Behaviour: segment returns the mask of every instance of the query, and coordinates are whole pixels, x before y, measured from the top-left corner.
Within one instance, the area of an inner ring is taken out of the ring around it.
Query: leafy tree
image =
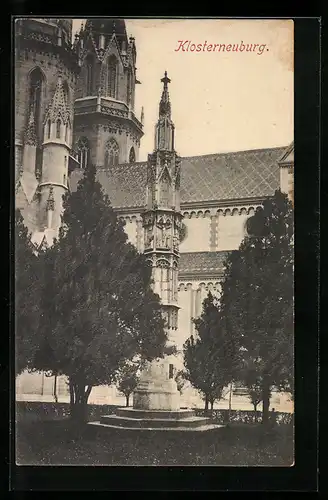
[[[262,367],[258,366],[258,364],[255,360],[248,359],[247,364],[244,369],[243,374],[243,384],[247,389],[248,396],[250,400],[254,407],[255,418],[257,421],[257,407],[262,401],[263,396],[262,389],[262,379],[261,377]]]
[[[184,377],[191,382],[194,387],[203,394],[206,411],[210,403],[212,410],[215,401],[221,398],[223,389],[231,381],[234,353],[233,344],[226,334],[220,323],[220,310],[216,300],[209,291],[208,297],[203,301],[203,313],[199,318],[194,320],[197,333],[197,337],[192,336],[184,343],[184,362],[185,368]]]
[[[126,407],[129,407],[129,402],[130,396],[136,388],[138,384],[139,380],[139,376],[140,366],[139,364],[130,362],[131,363],[126,363],[123,367],[119,372],[118,379],[118,387],[119,391],[125,395],[126,399]]]
[[[31,241],[31,237],[24,223],[23,218],[18,208],[15,213],[15,239],[14,243],[15,251],[15,338],[16,347],[15,351],[16,357],[16,375],[20,374],[23,370],[31,368],[35,351],[38,344],[37,336],[39,311],[38,298],[38,258],[34,252],[34,247]]]
[[[159,298],[151,289],[151,268],[147,263],[144,255],[138,253],[134,246],[128,243],[122,224],[118,219],[100,185],[96,180],[96,169],[89,165],[75,192],[69,193],[64,197],[64,210],[59,238],[43,256],[42,307],[43,316],[42,327],[44,339],[35,361],[35,368],[63,374],[69,377],[71,412],[73,418],[85,420],[87,401],[93,386],[115,383],[119,368],[128,360],[140,355],[144,359],[151,360],[165,353],[166,336]]]
[[[226,262],[225,277],[222,288],[222,320],[227,333],[238,337],[240,357],[244,366],[252,362],[256,369],[256,380],[261,380],[263,408],[263,422],[267,424],[269,416],[270,392],[274,386],[285,387],[292,384],[293,376],[293,213],[292,206],[285,194],[277,190],[273,198],[265,201],[262,206],[248,222],[248,234],[242,242],[238,251],[231,253]],[[248,382],[246,374],[244,382]]]

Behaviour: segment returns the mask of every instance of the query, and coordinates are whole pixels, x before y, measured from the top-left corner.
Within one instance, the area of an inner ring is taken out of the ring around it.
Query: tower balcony
[[[135,128],[139,131],[140,135],[143,135],[143,125],[136,117],[133,111],[128,107],[126,103],[112,98],[99,96],[87,96],[87,97],[76,99],[74,107],[75,116],[81,116],[99,113],[101,115],[132,122]]]

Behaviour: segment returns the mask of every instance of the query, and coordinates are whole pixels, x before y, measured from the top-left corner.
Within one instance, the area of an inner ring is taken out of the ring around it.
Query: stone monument
[[[183,217],[180,211],[180,160],[174,148],[174,125],[171,118],[171,107],[168,90],[169,80],[166,71],[163,79],[163,91],[159,106],[159,117],[155,129],[155,143],[154,152],[148,156],[147,175],[147,205],[142,215],[145,234],[145,253],[151,265],[154,290],[160,296],[169,345],[174,345],[174,336],[178,326],[178,283],[179,237]],[[100,421],[90,424],[107,427],[131,429],[184,430],[205,430],[220,427],[209,423],[209,419],[195,416],[194,410],[180,409],[180,396],[175,379],[174,354],[147,363],[133,396],[133,408],[119,408],[115,415],[102,416]]]

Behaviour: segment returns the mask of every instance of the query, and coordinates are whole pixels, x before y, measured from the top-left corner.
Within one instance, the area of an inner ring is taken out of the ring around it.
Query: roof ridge
[[[215,153],[211,153],[202,155],[186,156],[179,156],[183,160],[193,159],[200,158],[221,157],[234,155],[238,155],[246,153],[266,152],[284,150],[290,146],[288,145],[282,146],[263,148],[252,149],[246,150],[242,150],[227,152]],[[137,166],[147,165],[147,160],[144,161],[135,162],[131,163],[127,162],[116,165],[115,164],[115,168],[128,166],[139,165]],[[96,170],[101,170],[110,171],[113,167],[98,166]]]
[[[232,155],[236,155],[246,153],[265,152],[282,150],[287,149],[288,145],[284,146],[280,146],[274,147],[262,148],[243,150],[232,151],[230,152],[213,153],[202,155],[186,156],[182,156],[179,158],[184,159],[192,159],[199,158],[214,157]]]

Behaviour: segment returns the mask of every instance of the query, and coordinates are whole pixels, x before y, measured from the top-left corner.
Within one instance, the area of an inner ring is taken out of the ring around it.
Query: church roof
[[[223,272],[224,268],[224,263],[227,257],[230,252],[224,251],[218,251],[214,252],[201,252],[181,253],[179,261],[179,276],[187,274],[199,273],[204,274],[213,272],[215,274]]]
[[[287,147],[273,148],[223,153],[181,158],[181,203],[237,199],[272,196],[280,184],[278,161]],[[109,197],[114,208],[129,208],[145,206],[147,171],[147,162],[139,162],[132,164],[122,164],[106,168],[98,168],[97,178],[102,185],[105,192]],[[83,174],[79,169],[71,173],[70,184],[70,189],[75,192],[78,182]]]

